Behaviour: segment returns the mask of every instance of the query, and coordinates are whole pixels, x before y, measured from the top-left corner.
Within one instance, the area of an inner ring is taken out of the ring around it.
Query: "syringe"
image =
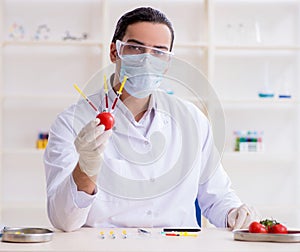
[[[117,92],[117,96],[114,100],[113,104],[112,105],[111,111],[112,113],[114,109],[116,105],[116,104],[122,93],[122,91],[126,82],[128,77],[126,76],[124,76],[123,80],[119,89]]]
[[[77,84],[72,85],[74,86],[74,87],[79,93],[88,103],[98,114],[100,113],[97,108],[88,98],[77,85]]]

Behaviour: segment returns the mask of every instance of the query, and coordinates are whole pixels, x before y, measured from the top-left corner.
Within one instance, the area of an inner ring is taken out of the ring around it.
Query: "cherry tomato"
[[[100,124],[103,124],[105,126],[105,130],[108,130],[112,128],[114,124],[114,118],[112,114],[108,112],[103,112],[99,114],[98,113],[97,118],[101,119],[100,120]]]
[[[269,226],[268,232],[271,233],[280,234],[284,234],[288,233],[287,228],[283,225],[279,223],[278,223],[274,225],[270,227]]]
[[[249,227],[249,232],[252,233],[266,233],[268,232],[265,226],[262,224],[258,222],[252,222]]]

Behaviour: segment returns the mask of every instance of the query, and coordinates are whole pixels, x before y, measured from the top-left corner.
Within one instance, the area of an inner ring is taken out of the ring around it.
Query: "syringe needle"
[[[108,105],[109,107],[108,102],[108,88],[106,75],[104,75],[104,85],[105,99],[105,105],[106,103],[105,108],[106,113],[108,110]]]
[[[111,111],[112,110],[113,111],[120,96],[121,96],[122,92],[123,89],[128,77],[126,76],[124,76],[124,78],[118,91],[117,92],[117,96],[114,100],[112,107]]]
[[[79,93],[88,103],[98,114],[100,113],[97,108],[88,98],[77,85],[77,84],[72,85],[74,86],[74,87]]]

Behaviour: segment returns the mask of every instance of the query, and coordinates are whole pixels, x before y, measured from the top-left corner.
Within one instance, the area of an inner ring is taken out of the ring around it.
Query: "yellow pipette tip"
[[[122,236],[125,240],[127,237],[127,232],[128,231],[124,230],[122,232]]]
[[[111,238],[115,239],[116,237],[114,233],[114,231],[113,231],[108,232],[110,233]]]
[[[105,238],[104,231],[100,231],[100,238],[103,239]]]

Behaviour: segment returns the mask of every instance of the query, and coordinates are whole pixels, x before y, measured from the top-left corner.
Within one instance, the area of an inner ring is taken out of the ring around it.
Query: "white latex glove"
[[[243,229],[248,228],[251,223],[251,222],[256,221],[260,219],[260,217],[257,211],[254,207],[248,206],[245,203],[238,208],[235,208],[231,210],[228,214],[227,219],[228,226],[234,230],[237,229]]]
[[[79,154],[79,163],[80,169],[90,177],[92,177],[98,174],[100,170],[103,159],[103,153],[105,145],[107,141],[111,134],[111,130],[104,132],[105,126],[103,125],[96,126],[99,124],[100,120],[97,118],[87,124],[80,132],[76,138],[74,143],[77,151]]]

